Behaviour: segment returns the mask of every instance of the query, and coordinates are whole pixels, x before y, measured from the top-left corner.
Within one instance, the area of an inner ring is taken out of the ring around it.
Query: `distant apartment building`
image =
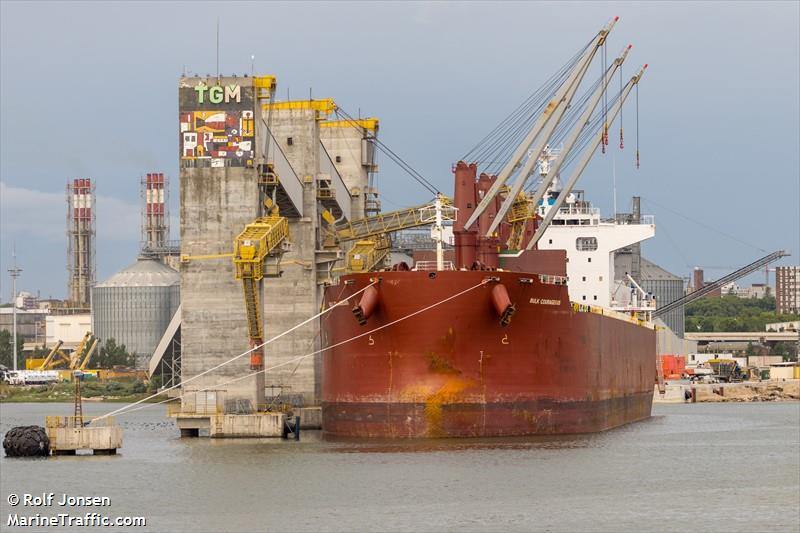
[[[18,295],[15,301],[17,308],[27,310],[34,309],[38,308],[38,297],[28,292],[22,291]]]
[[[800,266],[782,266],[776,268],[776,290],[775,294],[776,300],[776,309],[778,313],[788,314],[789,313],[800,313]]]
[[[761,299],[771,294],[771,290],[770,287],[763,283],[755,283],[748,287],[740,287],[733,282],[731,282],[722,286],[721,291],[722,295],[731,295],[746,299]]]

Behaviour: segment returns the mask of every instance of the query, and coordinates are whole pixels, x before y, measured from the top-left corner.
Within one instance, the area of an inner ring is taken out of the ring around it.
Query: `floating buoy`
[[[50,441],[45,428],[38,426],[19,426],[11,429],[7,432],[3,441],[3,446],[6,456],[13,457],[24,457],[49,456],[50,452]]]

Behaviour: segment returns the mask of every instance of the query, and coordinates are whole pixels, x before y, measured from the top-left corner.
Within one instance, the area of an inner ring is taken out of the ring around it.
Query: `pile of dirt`
[[[758,384],[754,383],[719,386],[697,387],[697,402],[755,402],[800,400],[800,382],[792,381],[790,382],[770,383]]]

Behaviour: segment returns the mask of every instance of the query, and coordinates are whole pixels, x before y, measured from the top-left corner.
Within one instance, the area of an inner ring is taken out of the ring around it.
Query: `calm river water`
[[[0,531],[33,531],[41,529],[7,526],[9,513],[57,515],[64,507],[9,507],[8,496],[47,493],[110,497],[111,507],[71,509],[73,515],[96,511],[108,516],[145,516],[147,528],[122,528],[126,531],[200,532],[215,531],[592,531],[800,531],[800,403],[740,403],[655,405],[652,419],[601,434],[577,437],[386,442],[332,442],[323,440],[318,432],[304,432],[301,441],[181,439],[160,405],[119,418],[124,428],[124,447],[118,456],[58,457],[46,459],[0,459]],[[46,414],[70,414],[69,404],[1,404],[0,433],[20,424],[43,424]],[[88,415],[110,412],[115,404],[91,404],[83,406]]]

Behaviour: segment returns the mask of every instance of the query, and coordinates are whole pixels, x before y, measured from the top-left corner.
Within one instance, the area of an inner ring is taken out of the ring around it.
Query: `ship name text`
[[[552,305],[557,306],[561,305],[561,300],[553,299],[549,299],[531,298],[530,301],[531,304],[548,305]]]

